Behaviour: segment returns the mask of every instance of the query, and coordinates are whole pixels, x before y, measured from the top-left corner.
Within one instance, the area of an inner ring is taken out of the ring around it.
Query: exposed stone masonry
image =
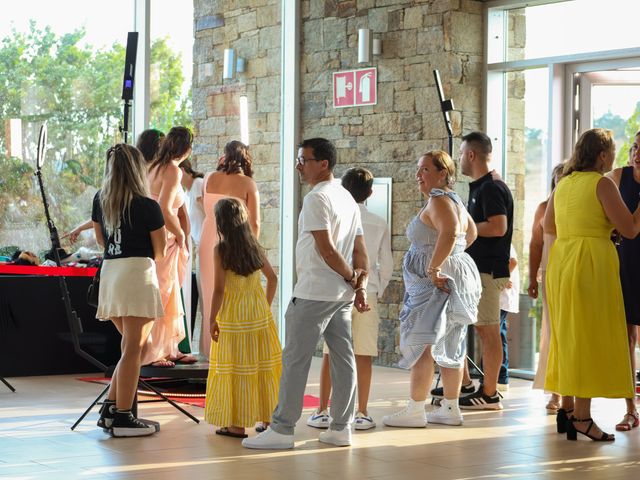
[[[447,149],[447,140],[432,73],[433,68],[440,71],[446,96],[453,99],[456,109],[452,116],[456,153],[461,133],[479,129],[481,122],[483,68],[483,11],[481,2],[468,0],[437,0],[415,1],[387,0],[302,0],[301,77],[301,137],[323,136],[336,142],[339,154],[338,177],[350,166],[362,166],[371,170],[376,177],[393,177],[392,236],[395,276],[379,306],[381,319],[378,364],[393,365],[397,362],[397,320],[404,292],[401,279],[401,261],[408,244],[404,235],[407,224],[423,203],[414,179],[416,162],[420,154],[431,149]],[[261,238],[276,266],[278,261],[280,51],[279,0],[214,1],[195,0],[195,24],[206,27],[195,32],[193,99],[196,133],[194,154],[199,168],[212,169],[225,142],[239,136],[237,97],[245,92],[249,98],[251,147],[254,153],[256,176],[261,194],[263,229]],[[374,65],[378,70],[378,105],[334,110],[332,104],[332,72]],[[373,56],[370,64],[357,64],[357,28],[370,28],[375,38],[382,39],[382,55]],[[222,62],[223,48],[235,48],[238,55],[247,59],[247,71],[231,81],[222,81]],[[466,184],[460,181],[458,191],[466,198]]]

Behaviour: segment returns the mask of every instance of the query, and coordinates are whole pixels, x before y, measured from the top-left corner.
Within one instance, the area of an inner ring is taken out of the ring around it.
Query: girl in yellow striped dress
[[[242,438],[246,437],[245,428],[254,426],[258,422],[268,423],[277,403],[279,382],[281,373],[281,347],[270,307],[276,291],[277,277],[262,248],[253,234],[248,221],[248,213],[243,203],[235,198],[223,198],[216,204],[215,215],[220,242],[214,249],[214,275],[216,279],[212,300],[210,323],[212,340],[206,394],[205,421],[221,427],[216,434]],[[267,278],[266,293],[261,284],[260,270]]]

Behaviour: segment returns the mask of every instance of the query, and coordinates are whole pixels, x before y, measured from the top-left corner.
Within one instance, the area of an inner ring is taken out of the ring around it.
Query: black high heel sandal
[[[607,442],[615,440],[615,435],[603,432],[599,437],[588,434],[594,424],[593,418],[581,419],[577,419],[572,416],[568,419],[566,435],[567,435],[567,440],[577,440],[577,434],[579,433],[586,436],[594,441],[601,442]],[[590,422],[588,427],[585,432],[580,431],[575,428],[575,422]]]
[[[560,408],[557,412],[556,417],[556,421],[557,433],[563,434],[567,432],[567,426],[569,422],[569,414],[574,410],[567,410]]]

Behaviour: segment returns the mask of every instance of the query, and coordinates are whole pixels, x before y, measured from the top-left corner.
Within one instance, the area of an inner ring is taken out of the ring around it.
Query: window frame
[[[549,95],[548,104],[547,184],[550,184],[553,159],[566,158],[570,155],[574,141],[575,111],[575,87],[572,80],[574,74],[599,69],[624,68],[640,68],[640,48],[630,48],[507,61],[507,11],[515,9],[564,2],[572,0],[542,0],[520,1],[497,0],[489,2],[485,5],[486,28],[485,33],[485,89],[483,119],[485,130],[494,143],[493,158],[498,170],[505,174],[506,162],[507,111],[506,106],[506,73],[544,67],[548,68]],[[499,114],[494,110],[498,105]]]

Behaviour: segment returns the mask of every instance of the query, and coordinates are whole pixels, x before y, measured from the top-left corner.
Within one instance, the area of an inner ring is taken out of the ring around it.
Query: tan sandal
[[[559,403],[550,400],[546,405],[545,407],[548,413],[553,414],[557,413],[561,406]]]
[[[640,423],[640,416],[637,410],[633,412],[627,412],[624,416],[622,421],[615,426],[616,431],[629,431],[633,428],[639,427]]]

